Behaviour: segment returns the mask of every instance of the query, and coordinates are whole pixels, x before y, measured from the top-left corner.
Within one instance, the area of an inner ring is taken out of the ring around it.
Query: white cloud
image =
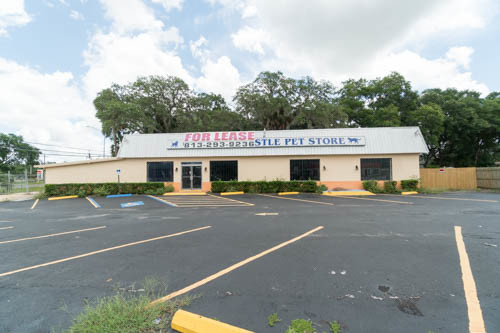
[[[270,39],[268,35],[265,30],[261,29],[257,29],[247,26],[245,26],[236,33],[231,35],[233,43],[236,47],[250,52],[255,53],[262,55],[264,54],[264,45],[270,43]]]
[[[203,75],[195,81],[195,88],[207,92],[211,92],[221,94],[226,100],[226,102],[230,103],[237,89],[241,84],[239,72],[237,68],[232,64],[230,59],[226,56],[221,56],[215,61],[208,60],[203,63],[201,69]]]
[[[210,51],[206,48],[208,44],[208,40],[203,36],[199,36],[201,37],[196,41],[190,41],[189,44],[191,53],[194,57],[199,59],[203,61],[209,58],[210,54]]]
[[[12,27],[25,25],[31,21],[31,17],[26,13],[24,6],[24,0],[10,0],[8,1],[2,1],[0,4],[0,36],[8,36],[7,28]]]
[[[81,96],[79,88],[75,85],[72,74],[67,72],[55,72],[47,74],[43,74],[36,70],[5,59],[0,57],[0,90],[4,93],[0,94],[0,119],[4,119],[0,125],[0,132],[11,132],[23,136],[26,141],[30,141],[84,148],[102,151],[102,136],[96,131],[85,127],[85,125],[100,126],[94,116],[95,112],[91,103]],[[59,161],[81,159],[85,158],[48,156],[48,160],[55,160]],[[51,148],[57,150],[66,150],[63,148]]]
[[[474,49],[471,47],[461,46],[463,47],[453,47],[448,50],[446,54],[446,57],[461,66],[465,69],[469,69],[469,67],[471,60],[472,54],[474,53]]]
[[[157,75],[175,75],[190,83],[190,75],[183,67],[181,58],[172,51],[167,49],[169,42],[178,43],[180,38],[175,27],[170,29],[159,33],[154,32],[131,35],[121,35],[113,33],[104,34],[99,32],[91,38],[88,50],[84,53],[85,63],[89,68],[83,79],[85,90],[89,97],[94,98],[97,92],[115,83],[124,84],[135,80],[138,76]]]
[[[407,80],[411,81],[414,88],[421,90],[428,88],[455,88],[459,90],[464,90],[468,89],[477,91],[485,95],[490,91],[485,84],[478,82],[472,78],[472,73],[462,71],[464,65],[470,63],[470,58],[474,49],[467,47],[454,47],[447,52],[446,57],[441,57],[434,59],[427,59],[414,52],[406,50],[401,52],[393,52],[377,56],[364,72],[370,77],[374,77],[386,75],[392,71],[396,71],[404,75]]]
[[[70,18],[74,19],[75,20],[84,20],[84,16],[79,12],[75,10],[71,10],[70,14]]]
[[[153,3],[160,3],[164,8],[167,12],[173,9],[176,9],[180,11],[182,10],[182,8],[184,0],[152,0]]]
[[[124,33],[137,31],[160,30],[162,29],[164,25],[161,21],[157,20],[152,9],[146,6],[142,1],[136,0],[101,0],[105,10],[106,17],[112,21],[112,28],[115,32]]]

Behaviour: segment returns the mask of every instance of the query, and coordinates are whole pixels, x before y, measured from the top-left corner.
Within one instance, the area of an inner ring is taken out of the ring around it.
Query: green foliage
[[[374,193],[378,193],[382,191],[378,188],[378,186],[377,181],[373,180],[367,180],[362,182],[362,185],[365,190]]]
[[[398,181],[385,181],[384,184],[384,192],[387,193],[397,193],[397,188],[396,190],[397,182]]]
[[[328,191],[328,187],[326,185],[322,184],[320,185],[319,186],[317,190],[318,193],[322,193],[323,192]]]
[[[275,324],[281,321],[281,319],[279,319],[277,313],[272,313],[268,318],[268,324],[270,327],[274,327]]]
[[[20,173],[25,167],[34,165],[38,162],[39,156],[41,153],[39,149],[24,142],[23,138],[14,134],[6,134],[0,133],[0,172],[5,172],[9,171],[14,172],[19,169]]]
[[[95,195],[102,196],[112,194],[128,193],[137,194],[144,194],[148,191],[157,191],[162,194],[164,193],[165,189],[163,183],[120,183],[119,189],[117,183],[90,183],[86,184],[46,184],[44,190],[45,195],[49,197],[56,196],[77,195],[83,197],[90,195]]]
[[[313,333],[315,332],[311,321],[303,319],[294,319],[296,320],[292,320],[290,325],[286,331],[286,333]]]
[[[71,326],[66,332],[71,333],[118,332],[130,333],[143,332],[162,332],[168,330],[170,321],[174,313],[180,308],[189,305],[191,298],[185,298],[173,301],[168,301],[151,306],[151,302],[157,298],[163,296],[166,292],[156,294],[155,289],[157,289],[156,280],[146,279],[143,288],[133,289],[136,291],[142,289],[145,290],[141,293],[126,294],[126,292],[121,292],[113,296],[98,299],[94,302],[88,303],[84,311],[73,322]],[[159,322],[155,321],[160,318]]]
[[[217,193],[224,192],[242,191],[246,193],[266,193],[289,192],[310,192],[312,193],[317,192],[318,187],[315,181],[283,181],[278,180],[274,181],[215,181],[211,183],[211,192]]]
[[[416,179],[411,179],[407,180],[401,180],[401,186],[403,190],[408,191],[417,191],[419,181]]]
[[[341,327],[339,323],[336,320],[332,322],[329,322],[330,330],[331,333],[340,333],[341,331]]]
[[[173,185],[169,184],[167,185],[166,185],[164,189],[164,193],[167,193],[174,192],[174,188]]]

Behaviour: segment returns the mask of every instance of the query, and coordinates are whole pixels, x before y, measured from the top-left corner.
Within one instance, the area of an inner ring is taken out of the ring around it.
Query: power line
[[[76,150],[80,150],[100,152],[102,150],[93,149],[79,148],[67,146],[57,145],[51,144],[47,144],[35,142],[32,142],[24,141],[25,143],[34,144],[42,145],[46,146],[50,146],[64,148],[72,149]]]
[[[102,156],[102,153],[93,153],[73,152],[69,151],[53,150],[40,148],[34,147],[36,148],[14,148],[13,151],[37,152],[41,155],[41,154],[45,154],[47,156],[58,156],[85,157],[92,156],[97,157]],[[1,145],[0,146],[1,147],[10,148],[9,146]],[[65,154],[60,154],[60,153],[64,153]]]

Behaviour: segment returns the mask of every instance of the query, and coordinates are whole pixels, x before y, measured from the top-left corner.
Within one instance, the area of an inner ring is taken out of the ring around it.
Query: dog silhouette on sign
[[[172,143],[171,146],[172,147],[178,147],[178,141],[176,141]]]
[[[349,143],[353,143],[358,144],[360,140],[359,138],[353,138],[349,137],[348,139]]]

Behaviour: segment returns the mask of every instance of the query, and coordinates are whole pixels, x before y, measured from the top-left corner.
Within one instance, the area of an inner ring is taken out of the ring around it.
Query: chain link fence
[[[43,179],[35,174],[29,174],[26,172],[22,174],[14,173],[6,172],[8,173],[0,173],[0,194],[20,193],[27,192],[38,192],[43,190],[44,183]]]

